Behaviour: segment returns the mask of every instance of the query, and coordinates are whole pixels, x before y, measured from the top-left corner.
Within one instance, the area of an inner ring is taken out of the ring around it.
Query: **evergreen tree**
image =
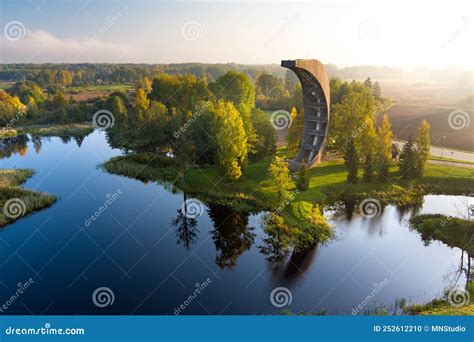
[[[344,158],[345,164],[348,170],[347,181],[350,182],[356,182],[358,177],[357,175],[358,171],[359,158],[358,155],[355,143],[355,139],[351,136],[350,137],[345,148]]]
[[[372,180],[373,172],[373,159],[372,154],[368,154],[365,159],[364,164],[364,172],[363,179],[365,182],[369,182]]]
[[[381,89],[380,85],[378,81],[376,81],[373,86],[373,95],[376,100],[382,99],[381,98]]]
[[[417,173],[416,169],[417,169],[416,151],[412,140],[411,135],[408,140],[404,145],[399,159],[399,171],[402,179],[409,179],[414,177]]]
[[[297,180],[296,183],[298,190],[303,191],[308,190],[309,186],[310,178],[308,165],[307,164],[303,162],[300,166],[297,176]]]
[[[364,81],[364,85],[369,89],[372,90],[372,85],[371,78],[369,77]]]
[[[381,126],[378,128],[377,132],[378,142],[377,140],[376,163],[376,171],[380,180],[385,182],[388,178],[388,173],[390,165],[390,160],[392,156],[392,144],[393,134],[391,130],[391,124],[389,119],[387,115],[384,115]]]
[[[430,152],[430,127],[429,123],[425,120],[423,120],[420,126],[418,131],[417,144],[417,176],[423,176],[424,171],[426,162],[429,158]]]

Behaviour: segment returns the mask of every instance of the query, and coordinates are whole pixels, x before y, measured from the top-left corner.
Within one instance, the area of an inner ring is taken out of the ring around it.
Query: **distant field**
[[[69,98],[70,95],[77,101],[85,101],[89,99],[105,96],[115,91],[126,91],[132,88],[132,86],[128,84],[114,84],[112,85],[95,85],[89,86],[71,87],[67,87],[65,92]]]
[[[467,127],[457,130],[451,128],[448,121],[448,117],[450,113],[458,108],[400,104],[396,104],[386,111],[392,123],[392,128],[396,138],[406,140],[410,135],[414,138],[416,137],[418,128],[423,119],[427,120],[430,124],[431,128],[432,144],[434,145],[469,151],[474,151],[474,115],[472,110],[464,110],[468,115],[468,119],[470,123]],[[447,138],[443,139],[444,135]]]

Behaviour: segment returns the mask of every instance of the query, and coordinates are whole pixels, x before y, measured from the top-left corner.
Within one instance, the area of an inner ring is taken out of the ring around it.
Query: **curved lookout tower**
[[[304,132],[300,149],[298,154],[295,159],[290,161],[290,169],[294,170],[298,169],[300,163],[305,162],[309,165],[311,165],[320,159],[326,143],[329,123],[330,88],[328,76],[323,65],[320,61],[313,59],[299,59],[295,60],[285,60],[281,62],[281,66],[292,70],[297,76],[302,86],[304,113]]]

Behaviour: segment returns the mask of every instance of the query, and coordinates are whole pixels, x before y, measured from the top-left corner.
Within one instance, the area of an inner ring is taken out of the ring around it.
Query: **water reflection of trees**
[[[21,156],[25,156],[28,151],[28,143],[31,142],[36,153],[39,154],[41,151],[44,141],[48,141],[52,138],[48,136],[43,136],[33,135],[29,136],[25,134],[14,137],[0,139],[0,159],[8,158],[15,154],[19,154]],[[85,138],[88,134],[83,135],[69,136],[63,136],[59,137],[63,143],[70,143],[73,139],[80,148]]]
[[[14,154],[18,154],[22,156],[26,154],[28,148],[27,145],[29,139],[27,135],[17,135],[19,136],[4,139],[0,139],[0,158],[9,158]]]
[[[197,219],[190,217],[188,217],[184,214],[187,212],[186,203],[186,194],[183,193],[183,202],[185,207],[177,210],[178,214],[176,218],[172,222],[172,226],[176,228],[176,235],[178,244],[182,244],[186,250],[189,250],[191,245],[196,242],[199,231],[197,225]]]
[[[232,268],[241,254],[251,248],[255,238],[254,228],[248,227],[249,217],[249,213],[236,211],[231,208],[219,205],[209,205],[208,214],[214,225],[214,230],[210,231],[217,251],[216,260],[217,265],[222,268]]]
[[[293,250],[290,257],[280,261],[273,264],[273,273],[277,275],[287,281],[292,283],[297,281],[304,277],[306,273],[311,267],[314,263],[317,257],[318,245],[317,245],[312,248],[304,251],[299,251]]]

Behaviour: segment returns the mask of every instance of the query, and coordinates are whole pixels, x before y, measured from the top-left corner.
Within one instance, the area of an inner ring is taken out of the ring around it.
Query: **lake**
[[[388,205],[377,217],[365,218],[356,213],[348,214],[343,210],[326,210],[325,214],[335,230],[335,238],[307,252],[288,256],[282,260],[272,262],[262,251],[265,235],[261,228],[262,214],[242,214],[221,206],[207,205],[194,222],[183,222],[180,212],[185,194],[166,186],[151,182],[147,183],[106,173],[97,165],[122,152],[109,147],[104,132],[95,131],[83,140],[63,140],[56,137],[7,143],[3,148],[8,151],[0,161],[0,168],[33,168],[37,173],[25,183],[25,187],[58,195],[58,201],[51,207],[26,217],[0,230],[0,292],[2,304],[31,278],[33,282],[4,310],[2,314],[213,314],[277,314],[283,311],[340,314],[365,313],[381,306],[393,308],[396,301],[404,298],[410,303],[424,303],[442,295],[445,289],[465,285],[466,278],[460,267],[462,251],[437,241],[427,244],[408,224],[409,217],[417,213],[442,213],[459,216],[467,197],[457,196],[426,196],[420,209],[402,209]],[[289,290],[283,294],[286,306],[273,305],[270,299],[272,291],[280,286]],[[104,289],[103,297],[95,296]],[[358,305],[364,308],[354,313]]]

